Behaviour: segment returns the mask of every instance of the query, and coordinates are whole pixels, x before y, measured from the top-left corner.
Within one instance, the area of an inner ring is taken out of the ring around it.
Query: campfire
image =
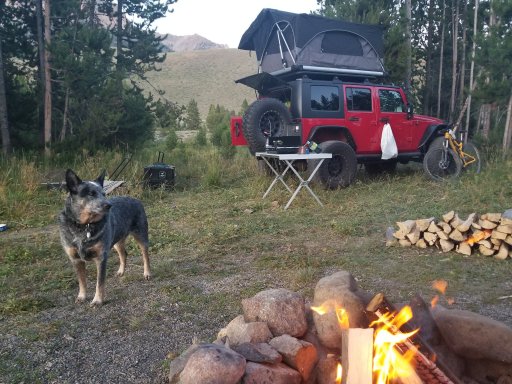
[[[512,329],[501,323],[467,311],[443,308],[438,304],[439,295],[428,304],[419,296],[414,297],[411,302],[398,308],[391,304],[382,293],[372,296],[358,288],[355,279],[347,272],[341,271],[318,281],[312,302],[308,304],[302,295],[285,289],[269,289],[242,301],[243,315],[238,316],[219,332],[217,340],[210,344],[194,344],[170,364],[169,383],[214,383],[333,384],[440,383],[444,384],[483,383],[508,384],[512,382]],[[448,283],[434,280],[433,287],[443,296]],[[468,332],[478,328],[482,332]]]

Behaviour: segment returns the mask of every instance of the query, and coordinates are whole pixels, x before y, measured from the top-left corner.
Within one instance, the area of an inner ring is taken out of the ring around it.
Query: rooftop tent
[[[299,69],[303,71],[314,72],[330,72],[344,74],[379,77],[384,75],[384,70],[381,59],[383,55],[383,27],[375,25],[367,25],[326,18],[321,16],[304,14],[297,14],[271,9],[263,9],[241,38],[238,49],[255,51],[261,71],[276,75]]]

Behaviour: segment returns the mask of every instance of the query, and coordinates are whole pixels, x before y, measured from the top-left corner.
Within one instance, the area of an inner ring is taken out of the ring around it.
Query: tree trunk
[[[38,53],[39,61],[39,83],[40,95],[44,95],[45,81],[45,57],[44,34],[43,13],[42,0],[36,0],[36,14],[37,36]],[[41,123],[44,119],[44,115],[42,112],[45,108],[39,108],[38,111],[38,127],[40,134],[40,144],[44,144],[44,127]],[[44,96],[42,99],[44,100]]]
[[[116,65],[118,80],[118,88],[119,94],[122,98],[123,90],[123,79],[122,81],[123,76],[122,74],[124,69],[123,60],[122,44],[123,26],[123,0],[118,0],[117,17],[117,33],[116,37],[117,55],[117,61]]]
[[[60,135],[60,142],[62,142],[65,140],[67,133],[67,123],[68,119],[67,114],[68,116],[69,102],[69,95],[70,91],[68,86],[66,89],[64,105],[62,128]]]
[[[412,44],[411,27],[412,11],[411,0],[405,0],[406,25],[406,37],[405,35],[406,43],[406,72],[405,87],[407,92],[411,92],[412,67],[411,69],[412,63]]]
[[[434,22],[433,18],[434,8],[434,0],[429,0],[428,19],[428,23],[426,55],[426,82],[424,90],[423,109],[423,113],[427,115],[431,114],[431,109],[430,105],[432,92],[432,51],[433,49],[432,42],[434,30]]]
[[[51,82],[49,49],[45,49],[44,54],[45,89],[44,90],[44,151],[46,156],[50,156],[51,133],[52,113],[51,90]],[[44,32],[45,44],[47,48],[51,43],[50,13],[50,0],[44,0],[45,8],[44,18],[45,23]]]
[[[450,102],[449,111],[449,116],[451,122],[454,118],[455,108],[456,92],[457,76],[458,54],[458,34],[459,12],[459,0],[456,0],[456,3],[452,10],[452,82]]]
[[[2,152],[4,155],[8,155],[12,149],[9,131],[7,110],[7,106],[5,90],[4,71],[3,65],[2,42],[0,38],[0,128],[2,140]]]
[[[462,19],[462,41],[461,56],[460,71],[459,94],[458,106],[459,112],[462,108],[464,103],[465,97],[464,93],[465,83],[465,69],[466,57],[467,35],[467,25],[466,21],[467,15],[467,5],[468,1],[464,0],[464,5]]]
[[[503,155],[505,156],[510,148],[512,137],[512,91],[509,98],[509,99],[507,111],[507,116],[505,124],[505,128],[503,142]]]
[[[440,53],[439,76],[438,81],[437,104],[437,117],[440,118],[441,116],[441,101],[442,79],[443,72],[444,50],[444,46],[445,24],[445,16],[446,10],[445,1],[443,0],[442,6],[443,10],[441,22],[441,40]]]
[[[472,95],[474,88],[474,71],[476,48],[477,26],[478,16],[478,12],[479,0],[475,0],[474,18],[473,25],[473,39],[471,59],[470,78],[469,85],[470,83],[470,91],[467,110],[465,130],[466,130],[466,134],[465,140],[467,140],[467,136],[469,132],[469,128],[470,116],[471,109]]]

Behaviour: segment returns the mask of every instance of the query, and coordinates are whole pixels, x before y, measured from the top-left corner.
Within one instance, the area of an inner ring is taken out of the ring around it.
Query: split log
[[[500,232],[508,234],[512,234],[512,224],[500,224],[502,225],[498,225],[495,230]]]
[[[481,219],[491,221],[497,223],[499,223],[501,219],[502,214],[500,213],[486,213],[481,216]]]
[[[491,238],[494,239],[505,240],[509,234],[501,232],[495,229],[496,230],[493,230],[491,234]]]
[[[434,245],[435,241],[438,239],[438,235],[436,233],[426,232],[423,235],[424,240],[430,245]]]
[[[472,227],[479,230],[482,229],[481,225],[477,223],[479,222],[476,221],[472,223]]]
[[[492,238],[489,239],[490,241],[493,245],[494,246],[498,246],[499,248],[500,244],[501,246],[502,240],[495,238],[490,237]]]
[[[406,239],[399,239],[398,241],[400,245],[404,247],[408,247],[412,245],[410,241]]]
[[[455,246],[453,242],[448,240],[442,239],[441,238],[439,243],[443,252],[447,252],[451,251],[454,247]]]
[[[432,221],[427,229],[428,232],[432,233],[436,233],[440,231],[442,229],[439,226],[438,227],[434,221]]]
[[[470,256],[472,251],[472,250],[471,246],[468,243],[464,242],[460,242],[456,248],[456,252],[460,253],[464,255]]]
[[[406,235],[407,238],[413,245],[417,243],[421,236],[421,233],[419,229],[417,228],[414,229],[414,230]]]
[[[458,229],[454,229],[449,235],[449,238],[455,241],[460,242],[464,241],[465,239],[465,238],[462,234]]]
[[[471,213],[466,220],[457,226],[456,229],[462,233],[466,232],[470,229],[472,224],[473,224],[476,214],[477,213]]]
[[[424,249],[428,247],[429,243],[428,245],[426,241],[424,238],[420,238],[415,244],[416,247]]]
[[[413,231],[415,229],[416,223],[414,220],[407,220],[403,222],[396,222],[396,223],[399,228],[399,230],[395,232],[395,236],[399,239],[404,239],[406,235]]]
[[[490,249],[491,249],[493,245],[490,240],[484,239],[479,241],[478,240],[477,244],[482,245]]]
[[[447,234],[449,234],[452,230],[452,226],[451,228],[450,224],[444,222],[440,222],[439,224],[442,229],[443,232]]]
[[[459,218],[458,214],[455,214],[453,218],[449,223],[452,227],[452,228],[456,228],[464,223],[464,221]]]
[[[343,329],[341,334],[342,338],[342,384],[372,384],[373,340],[373,328],[350,328]]]
[[[481,244],[480,246],[479,244],[479,251],[482,255],[486,256],[490,256],[494,255],[495,251],[491,248],[491,249]]]
[[[416,229],[417,229],[422,232],[427,231],[430,225],[435,219],[434,217],[429,217],[431,218],[421,219],[417,219],[416,222]]]
[[[455,214],[455,213],[453,210],[443,215],[442,216],[443,221],[447,223],[448,223],[454,218]]]
[[[512,245],[512,235],[508,235],[505,240],[504,240],[507,244]]]
[[[497,223],[486,219],[482,219],[482,217],[478,222],[478,223],[482,228],[487,229],[493,229],[497,227],[498,225]]]
[[[507,244],[502,242],[498,251],[494,256],[497,259],[504,260],[508,257],[509,253],[509,248]]]
[[[449,238],[448,233],[447,235],[444,231],[440,231],[438,232],[437,233],[438,237],[443,240],[449,240]]]

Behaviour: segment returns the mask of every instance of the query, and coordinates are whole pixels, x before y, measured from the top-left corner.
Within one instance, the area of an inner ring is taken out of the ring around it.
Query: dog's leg
[[[151,276],[149,257],[148,248],[148,239],[141,235],[137,233],[134,233],[133,236],[136,241],[138,244],[142,254],[144,269],[144,276],[146,280],[150,280]]]
[[[96,264],[97,270],[97,277],[96,292],[92,302],[91,301],[91,306],[102,305],[104,300],[105,294],[105,287],[107,260],[108,255],[107,252],[101,252],[99,257],[94,259]]]
[[[125,239],[123,239],[114,245],[114,249],[115,249],[119,256],[119,264],[120,262],[119,268],[116,275],[120,277],[124,275],[126,263],[126,257],[127,255],[125,245]]]
[[[75,299],[75,303],[81,303],[85,301],[86,297],[86,263],[83,261],[79,260],[77,261],[73,261],[73,264],[77,275],[79,286],[79,292],[77,298]]]

